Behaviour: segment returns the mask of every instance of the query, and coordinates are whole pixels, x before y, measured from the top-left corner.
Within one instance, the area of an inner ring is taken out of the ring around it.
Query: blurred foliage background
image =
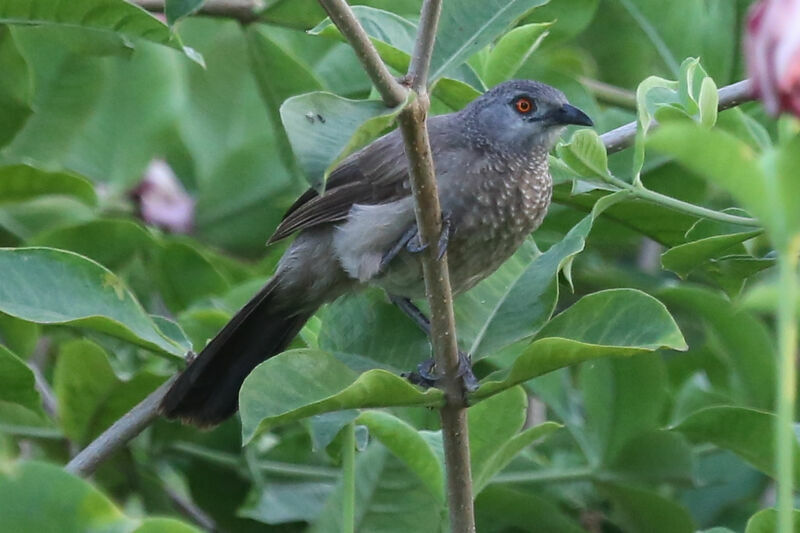
[[[99,469],[89,484],[60,470],[69,458],[182,366],[179,357],[191,346],[196,352],[268,278],[284,246],[264,247],[283,212],[319,176],[305,176],[281,122],[280,103],[292,96],[320,90],[355,100],[370,98],[372,88],[351,50],[323,22],[325,15],[313,0],[271,0],[253,24],[192,14],[168,27],[120,0],[27,1],[0,0],[0,246],[0,441],[0,515],[13,531],[130,531],[337,531],[341,512],[341,429],[356,420],[356,522],[358,531],[439,531],[445,527],[436,412],[422,407],[321,412],[258,426],[269,415],[251,414],[244,431],[238,417],[209,432],[160,420]],[[538,340],[566,337],[588,346],[583,364],[554,371],[492,397],[470,410],[474,471],[483,474],[476,509],[479,531],[642,532],[743,531],[750,516],[773,502],[771,430],[776,371],[769,314],[777,295],[772,249],[757,227],[742,228],[627,197],[587,215],[609,188],[579,180],[561,163],[554,203],[545,223],[506,266],[456,303],[460,341],[476,358],[479,378],[510,367]],[[697,57],[718,87],[744,78],[740,35],[748,0],[552,0],[548,3],[516,0],[489,7],[521,13],[491,26],[488,44],[449,72],[433,92],[435,113],[457,109],[485,88],[509,77],[537,79],[556,86],[594,119],[599,134],[636,119],[635,90],[648,75],[685,80],[684,58]],[[429,355],[428,342],[376,291],[329,304],[310,321],[293,345],[305,355],[322,350],[320,369],[350,379],[369,368],[404,372]],[[648,151],[641,178],[649,189],[719,211],[735,205],[726,192],[664,155]],[[181,234],[145,220],[137,190],[162,160],[194,203],[190,232]],[[416,23],[420,1],[359,1],[389,64],[401,70],[404,29]],[[752,103],[720,114],[717,127],[757,152],[768,151],[786,135]],[[280,403],[280,387],[300,387],[278,369],[257,374],[242,393]],[[629,182],[634,172],[631,149],[609,156],[609,169]],[[446,0],[466,20],[477,17],[484,0]]]

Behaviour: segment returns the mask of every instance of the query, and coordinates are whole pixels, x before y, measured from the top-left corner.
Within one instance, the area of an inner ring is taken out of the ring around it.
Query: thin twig
[[[407,91],[392,75],[384,63],[376,49],[372,44],[367,33],[360,24],[349,5],[343,0],[319,0],[320,4],[343,35],[348,40],[362,65],[385,104],[389,107],[395,107],[403,103],[407,96]]]
[[[166,493],[173,505],[185,516],[207,531],[217,531],[217,526],[212,517],[199,507],[195,503],[178,492],[165,484],[164,487]]]
[[[412,89],[419,93],[427,92],[427,80],[436,37],[436,32],[442,4],[441,0],[433,0],[423,2],[417,36],[408,71],[408,78],[411,82]]]
[[[236,20],[244,24],[252,23],[259,20],[259,12],[265,8],[265,2],[262,0],[207,0],[197,13],[209,16],[229,18]],[[129,0],[133,3],[148,11],[155,13],[164,13],[165,8],[165,4],[164,0]]]
[[[580,77],[579,80],[585,87],[589,89],[598,101],[625,109],[636,110],[636,96],[635,92],[587,77]]]
[[[175,375],[169,379],[105,431],[70,461],[65,468],[68,472],[84,477],[91,475],[100,464],[149,425],[159,415],[159,407],[164,397],[179,375]]]
[[[754,98],[749,80],[745,80],[723,87],[719,91],[719,97],[718,110],[724,110],[754,99]],[[620,151],[632,145],[635,139],[637,127],[637,123],[634,121],[619,127],[606,133],[601,136],[607,151],[610,154]],[[651,128],[657,126],[657,122],[653,121]]]

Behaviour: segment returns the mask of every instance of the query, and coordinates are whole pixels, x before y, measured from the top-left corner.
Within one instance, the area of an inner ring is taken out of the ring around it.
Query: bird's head
[[[474,141],[496,152],[519,156],[525,156],[533,152],[550,151],[567,125],[593,126],[593,122],[583,111],[569,104],[564,94],[551,86],[539,82],[527,80],[513,80],[499,84],[471,103],[462,111],[466,118],[468,136]]]

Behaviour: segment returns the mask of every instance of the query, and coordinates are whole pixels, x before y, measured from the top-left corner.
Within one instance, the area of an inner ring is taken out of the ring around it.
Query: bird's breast
[[[462,292],[467,290],[492,273],[515,252],[530,233],[540,225],[549,206],[552,193],[552,181],[547,171],[534,172],[520,172],[500,180],[485,180],[477,184],[473,190],[461,196],[464,200],[463,204],[454,208],[452,224],[454,229],[448,248],[449,265],[455,292]]]

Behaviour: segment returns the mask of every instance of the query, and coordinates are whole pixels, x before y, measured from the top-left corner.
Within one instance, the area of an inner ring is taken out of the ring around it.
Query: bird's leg
[[[416,372],[403,373],[403,376],[411,382],[426,388],[435,387],[442,377],[435,367],[435,360],[431,358],[419,364]],[[409,317],[430,337],[431,332],[430,321],[420,309],[408,298],[389,295],[390,300]],[[470,393],[478,388],[478,381],[471,369],[471,359],[469,355],[459,350],[459,363],[458,376],[462,377],[466,388]]]
[[[452,228],[449,214],[443,213],[441,230],[437,245],[437,260],[441,260],[446,251],[452,231]],[[410,238],[407,242],[406,247],[407,250],[412,253],[418,253],[426,249],[428,245],[424,245],[420,244],[418,234],[416,234],[417,239]]]
[[[384,272],[389,264],[402,250],[410,245],[413,238],[417,236],[417,225],[412,225],[384,254],[381,259],[379,270],[380,272]]]

